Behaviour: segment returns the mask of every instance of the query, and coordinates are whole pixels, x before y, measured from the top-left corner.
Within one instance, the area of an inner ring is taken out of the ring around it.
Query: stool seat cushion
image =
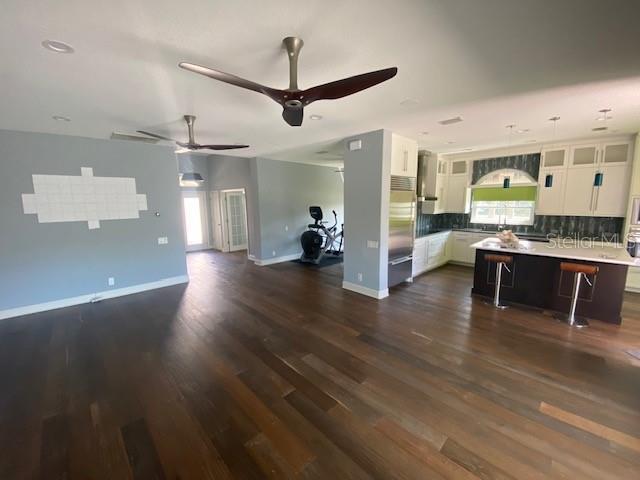
[[[513,262],[513,257],[511,256],[495,254],[485,254],[484,259],[489,262],[509,264]]]
[[[561,270],[576,273],[582,273],[588,275],[595,275],[599,271],[599,267],[595,265],[584,264],[578,263],[565,262],[561,262],[560,267]]]

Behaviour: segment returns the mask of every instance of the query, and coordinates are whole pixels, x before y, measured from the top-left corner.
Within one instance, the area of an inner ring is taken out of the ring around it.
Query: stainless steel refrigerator
[[[409,177],[400,177],[392,176],[391,183],[389,214],[389,241],[388,264],[388,286],[390,287],[411,279],[412,275],[412,262],[416,208],[416,179]]]

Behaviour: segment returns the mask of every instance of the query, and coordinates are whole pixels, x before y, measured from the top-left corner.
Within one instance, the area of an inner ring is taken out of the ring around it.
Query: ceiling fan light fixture
[[[42,40],[41,44],[44,48],[53,52],[58,53],[67,54],[71,54],[75,52],[74,48],[70,45],[59,41],[47,39],[43,41]]]

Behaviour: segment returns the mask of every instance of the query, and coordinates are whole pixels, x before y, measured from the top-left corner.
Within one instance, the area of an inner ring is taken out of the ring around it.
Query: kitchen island
[[[628,268],[640,266],[639,262],[635,259],[622,247],[592,243],[576,243],[556,239],[546,242],[521,240],[516,248],[508,248],[497,238],[489,238],[471,245],[476,251],[473,294],[488,297],[493,297],[495,286],[496,264],[485,261],[485,255],[489,253],[513,256],[513,263],[509,266],[511,273],[503,269],[500,295],[503,302],[524,305],[541,309],[567,313],[570,307],[573,283],[573,275],[560,270],[560,262],[571,262],[598,266],[599,270],[591,287],[584,281],[581,286],[577,310],[577,315],[620,325],[622,304]]]

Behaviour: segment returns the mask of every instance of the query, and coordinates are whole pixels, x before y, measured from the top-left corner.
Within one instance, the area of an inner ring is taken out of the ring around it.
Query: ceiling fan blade
[[[271,98],[275,101],[282,104],[284,93],[282,90],[274,89],[240,77],[224,72],[199,65],[185,62],[179,63],[179,67],[189,71],[203,75],[213,79],[246,89],[261,93]]]
[[[214,144],[210,144],[208,145],[199,145],[192,147],[195,149],[224,150],[238,149],[247,148],[250,146],[248,145],[236,145]]]
[[[303,121],[304,109],[300,107],[292,108],[285,106],[283,110],[282,115],[283,119],[291,126],[301,126]]]
[[[397,67],[384,69],[350,77],[310,88],[304,91],[305,105],[317,100],[321,100],[336,99],[351,95],[376,85],[392,78],[397,74]]]
[[[137,130],[137,133],[139,133],[152,137],[162,140],[165,140],[175,142],[177,143],[177,141],[168,137],[163,136],[149,132],[140,130]]]

